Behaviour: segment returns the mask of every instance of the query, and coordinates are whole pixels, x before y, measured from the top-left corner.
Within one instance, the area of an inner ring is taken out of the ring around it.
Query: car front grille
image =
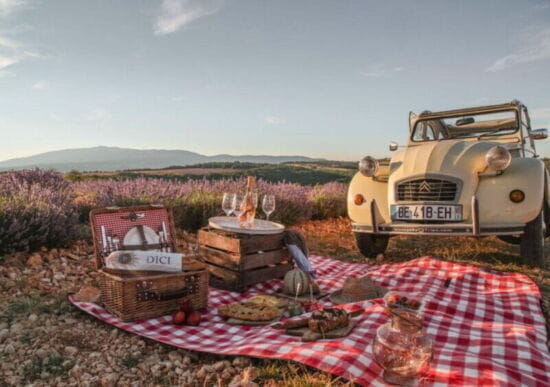
[[[411,180],[398,183],[396,191],[396,201],[423,201],[446,202],[451,202],[456,199],[457,191],[457,183],[452,181],[429,178],[421,178],[419,179]]]

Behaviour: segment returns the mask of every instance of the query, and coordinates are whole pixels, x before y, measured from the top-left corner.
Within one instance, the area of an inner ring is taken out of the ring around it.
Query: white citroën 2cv
[[[480,237],[494,235],[509,243],[519,244],[523,263],[544,266],[544,243],[550,232],[550,187],[549,172],[535,151],[535,140],[547,139],[547,129],[532,129],[527,107],[518,101],[503,104],[437,112],[409,113],[409,144],[395,154],[387,164],[368,156],[359,161],[359,170],[350,183],[347,200],[348,212],[359,250],[369,258],[384,252],[392,235],[414,235],[467,236]],[[397,151],[398,145],[391,142],[390,151]]]

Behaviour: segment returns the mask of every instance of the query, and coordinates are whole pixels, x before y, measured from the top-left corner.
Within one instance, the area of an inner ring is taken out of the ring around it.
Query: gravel
[[[141,386],[145,385],[228,386],[258,386],[254,381],[260,374],[248,358],[201,355],[172,347],[127,333],[96,320],[72,307],[67,300],[67,294],[76,292],[84,285],[97,286],[97,273],[94,267],[92,246],[84,242],[79,242],[69,249],[45,249],[27,256],[20,253],[4,257],[0,264],[0,352],[2,359],[0,363],[0,385],[67,386]]]

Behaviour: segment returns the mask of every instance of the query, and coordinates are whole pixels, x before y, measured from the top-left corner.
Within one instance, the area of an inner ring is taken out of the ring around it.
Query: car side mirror
[[[540,129],[531,130],[530,135],[530,137],[534,140],[540,140],[547,139],[548,137],[548,129],[544,128],[540,128]]]
[[[397,143],[392,141],[391,143],[390,141],[389,150],[392,151],[396,151],[398,149],[398,145]]]

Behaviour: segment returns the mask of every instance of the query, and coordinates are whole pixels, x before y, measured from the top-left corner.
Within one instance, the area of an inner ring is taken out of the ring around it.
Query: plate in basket
[[[286,229],[283,225],[273,222],[255,218],[253,226],[251,229],[238,227],[237,217],[214,217],[209,219],[209,226],[216,229],[244,234],[259,235],[277,234],[281,233]]]

